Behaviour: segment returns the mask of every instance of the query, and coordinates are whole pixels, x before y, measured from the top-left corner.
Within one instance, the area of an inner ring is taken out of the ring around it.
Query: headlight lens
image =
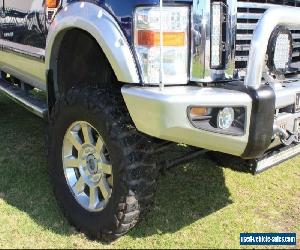
[[[161,80],[165,84],[180,84],[187,83],[188,77],[188,22],[188,7],[162,7],[162,14],[159,7],[140,7],[136,9],[135,16],[135,37],[134,41],[135,49],[142,72],[143,82],[149,84],[159,84]],[[163,41],[161,42],[161,36]]]

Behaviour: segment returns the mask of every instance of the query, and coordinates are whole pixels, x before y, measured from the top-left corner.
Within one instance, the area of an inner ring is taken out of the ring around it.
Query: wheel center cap
[[[97,173],[98,171],[97,161],[95,157],[93,156],[95,155],[89,155],[86,160],[87,164],[87,168],[91,175],[93,175]]]

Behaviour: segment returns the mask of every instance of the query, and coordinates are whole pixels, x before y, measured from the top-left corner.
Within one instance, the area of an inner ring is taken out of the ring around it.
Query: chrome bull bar
[[[273,7],[268,9],[258,23],[252,38],[247,69],[247,73],[244,82],[245,85],[258,90],[262,83],[261,81],[265,65],[267,49],[270,37],[275,28],[279,25],[283,25],[289,27],[300,27],[300,9],[292,7]]]

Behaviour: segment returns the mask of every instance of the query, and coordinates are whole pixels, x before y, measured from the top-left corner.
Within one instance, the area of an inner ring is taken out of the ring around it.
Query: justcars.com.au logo
[[[240,245],[296,245],[297,240],[296,237],[296,233],[241,233],[240,236]]]

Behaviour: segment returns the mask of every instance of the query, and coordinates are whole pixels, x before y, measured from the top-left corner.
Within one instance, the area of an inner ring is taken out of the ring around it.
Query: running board
[[[253,163],[252,161],[251,167],[253,171],[254,174],[258,174],[266,170],[283,162],[300,154],[300,144],[296,145],[290,146],[289,147],[285,147],[276,151],[273,151],[268,154],[260,160],[257,160]]]
[[[20,88],[16,87],[2,79],[0,79],[0,91],[2,92],[11,99],[24,107],[36,115],[44,119],[48,118],[47,117],[48,112],[47,103],[30,94],[26,93],[25,91]]]

